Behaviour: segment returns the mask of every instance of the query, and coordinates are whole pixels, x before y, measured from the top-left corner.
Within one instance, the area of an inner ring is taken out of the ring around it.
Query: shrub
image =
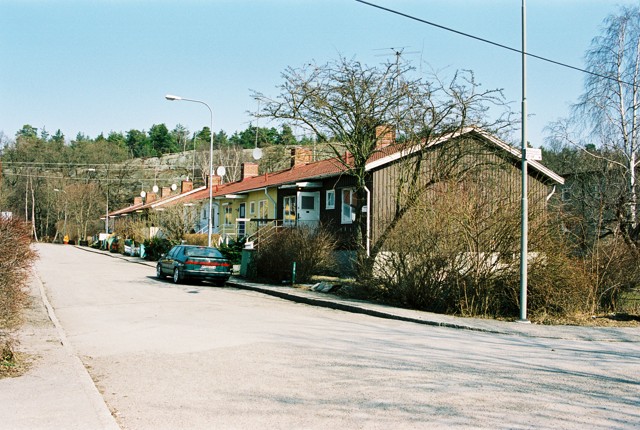
[[[590,294],[590,298],[592,302],[592,311],[617,312],[621,299],[624,294],[634,290],[640,285],[640,252],[628,243],[624,241],[622,237],[617,236],[605,241],[599,241],[583,259],[584,268],[590,275],[592,284]]]
[[[183,234],[183,241],[187,244],[191,245],[206,246],[208,245],[208,234],[199,234],[195,233],[193,234]],[[219,234],[212,234],[212,246],[218,243],[220,236]]]
[[[24,303],[25,295],[23,288],[26,284],[31,266],[37,254],[30,247],[30,226],[20,221],[0,219],[0,328],[13,326],[19,319],[19,312]]]
[[[37,255],[30,247],[30,226],[18,220],[0,218],[0,375],[10,373],[15,366],[15,360],[12,348],[12,340],[7,332],[20,322],[22,308],[26,305],[27,294],[25,290],[26,284],[29,278],[29,272],[32,264]]]
[[[296,262],[296,282],[308,282],[313,274],[318,274],[323,271],[332,270],[335,266],[334,252],[336,245],[336,240],[330,233],[320,226],[316,228],[305,227],[287,228],[280,228],[276,233],[260,242],[259,246],[255,255],[255,262],[258,276],[277,282],[291,281],[293,263]]]
[[[480,183],[465,182],[464,186],[453,183],[441,185],[416,206],[387,237],[385,252],[379,255],[361,293],[393,304],[436,312],[472,316],[517,317],[520,305],[519,204],[507,195],[488,195],[487,187]],[[542,213],[530,212],[528,283],[528,311],[531,319],[542,320],[587,312],[593,309],[594,300],[601,304],[610,300],[605,291],[610,292],[612,297],[638,280],[638,266],[622,255],[616,254],[615,261],[609,261],[610,273],[622,273],[614,283],[613,276],[608,277],[611,285],[594,288],[595,274],[578,258],[573,257],[561,239],[552,240],[553,232],[559,231]]]
[[[242,251],[244,248],[246,240],[245,238],[235,241],[231,240],[229,244],[222,243],[219,248],[220,252],[234,265],[240,264],[242,256]]]
[[[167,239],[163,238],[153,237],[153,238],[145,240],[143,244],[145,249],[145,260],[151,261],[155,261],[159,259],[162,254],[166,254],[171,248],[175,244]]]

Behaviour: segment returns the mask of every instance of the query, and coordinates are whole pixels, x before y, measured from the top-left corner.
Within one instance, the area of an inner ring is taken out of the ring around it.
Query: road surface
[[[154,268],[68,246],[38,245],[40,256],[36,269],[67,338],[85,366],[122,429],[325,429],[542,428],[593,429],[640,428],[640,344],[629,342],[593,342],[521,337],[426,326],[299,304],[249,291],[195,284],[177,286],[155,278]]]

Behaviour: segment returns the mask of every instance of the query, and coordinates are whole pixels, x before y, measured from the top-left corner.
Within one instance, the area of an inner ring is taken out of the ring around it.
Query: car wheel
[[[178,268],[175,268],[173,274],[173,282],[176,284],[180,283],[181,279],[181,277],[180,272]]]
[[[159,263],[156,268],[156,274],[157,278],[161,279],[165,278],[165,276],[162,271],[161,265]]]
[[[224,287],[226,283],[227,280],[225,279],[221,279],[223,280],[218,280],[214,281],[214,285],[216,285],[218,287]]]

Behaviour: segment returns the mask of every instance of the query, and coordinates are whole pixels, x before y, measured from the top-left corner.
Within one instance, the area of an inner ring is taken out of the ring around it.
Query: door
[[[246,221],[244,221],[246,214],[246,203],[240,203],[239,206],[239,214],[238,218],[243,220],[237,222],[237,239],[243,238],[245,236],[246,232]]]
[[[295,225],[297,216],[296,213],[296,196],[285,196],[283,199],[283,224],[287,226],[291,226]]]
[[[320,191],[315,192],[298,192],[297,201],[298,205],[297,209],[298,215],[298,225],[306,225],[314,227],[318,225],[320,218]]]

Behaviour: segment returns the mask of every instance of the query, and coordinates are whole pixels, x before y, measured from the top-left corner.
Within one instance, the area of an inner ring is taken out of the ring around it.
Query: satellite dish
[[[216,171],[216,173],[217,175],[222,177],[223,176],[226,174],[226,168],[223,166],[219,166]]]
[[[156,193],[160,190],[159,189],[157,185],[154,185],[152,188],[153,192]]]
[[[255,160],[258,160],[262,158],[263,154],[263,152],[261,148],[257,148],[257,147],[253,150],[252,155]]]
[[[171,188],[172,191],[175,191],[177,189],[177,185],[175,184],[176,183],[172,184],[170,188]]]
[[[143,199],[146,195],[146,192],[145,191],[141,191],[140,195]]]

